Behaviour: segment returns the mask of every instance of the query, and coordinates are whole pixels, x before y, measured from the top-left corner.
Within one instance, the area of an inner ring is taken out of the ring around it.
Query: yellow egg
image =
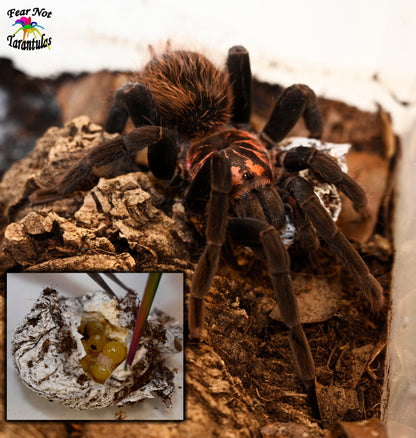
[[[119,364],[125,359],[127,352],[126,346],[121,342],[115,341],[111,341],[107,343],[106,343],[104,347],[103,348],[102,353],[111,359],[114,363],[118,365]]]
[[[104,333],[105,328],[105,324],[99,321],[92,320],[94,321],[88,321],[85,326],[85,332],[87,337],[90,337],[95,334],[100,333]]]
[[[89,351],[89,347],[88,340],[84,338],[82,339],[81,340],[81,341],[83,345],[85,352],[88,353]]]
[[[101,352],[104,346],[107,342],[107,338],[101,333],[97,333],[88,338],[87,344],[90,352]]]
[[[92,367],[91,369],[91,373],[94,379],[95,379],[99,381],[104,381],[110,376],[112,372],[111,367],[107,367],[109,366],[100,362],[96,362]]]
[[[80,363],[82,367],[85,372],[88,371],[90,364],[90,357],[87,355],[80,359]]]

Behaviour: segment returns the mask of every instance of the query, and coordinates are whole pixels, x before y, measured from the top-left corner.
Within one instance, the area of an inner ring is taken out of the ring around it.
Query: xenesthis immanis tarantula
[[[188,214],[202,218],[205,222],[206,246],[198,262],[193,278],[188,306],[190,337],[199,339],[204,325],[204,297],[209,291],[218,267],[221,249],[225,241],[252,248],[255,254],[267,261],[272,284],[283,321],[289,330],[289,339],[297,373],[307,389],[314,387],[315,369],[309,345],[300,322],[297,300],[293,292],[289,255],[280,235],[289,217],[299,231],[297,238],[301,245],[318,248],[320,238],[328,246],[357,282],[373,310],[378,311],[383,305],[383,290],[358,253],[338,228],[315,194],[313,185],[298,173],[307,168],[324,181],[333,184],[351,200],[356,210],[364,210],[366,203],[366,194],[358,184],[342,171],[335,160],[314,147],[298,146],[288,150],[279,150],[279,143],[302,116],[312,138],[320,139],[322,131],[322,121],[315,94],[307,85],[295,84],[283,90],[277,99],[267,122],[261,131],[256,133],[250,125],[251,99],[251,71],[248,51],[244,47],[234,46],[229,51],[225,69],[219,69],[202,54],[191,51],[168,51],[152,59],[136,76],[117,91],[105,125],[107,132],[122,132],[129,116],[136,128],[112,140],[93,148],[67,171],[54,187],[37,189],[30,197],[33,204],[69,194],[97,167],[105,165],[126,156],[133,156],[146,147],[149,167],[155,177],[166,180],[177,179],[179,173],[187,182],[184,203]]]

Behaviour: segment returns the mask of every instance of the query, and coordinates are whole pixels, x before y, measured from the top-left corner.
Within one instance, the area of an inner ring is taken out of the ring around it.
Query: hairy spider
[[[359,284],[373,310],[379,310],[383,302],[383,290],[360,256],[337,227],[314,193],[314,187],[298,173],[308,168],[324,180],[335,185],[351,199],[357,211],[366,206],[366,195],[359,185],[343,172],[334,160],[315,148],[302,146],[283,151],[278,144],[302,116],[312,137],[321,138],[322,123],[314,92],[307,85],[297,84],[286,88],[278,97],[268,121],[260,133],[252,133],[249,124],[251,97],[251,72],[248,52],[241,45],[230,48],[225,70],[217,69],[203,54],[187,51],[168,51],[160,56],[154,56],[132,82],[127,83],[117,91],[104,128],[110,132],[122,132],[129,116],[137,128],[106,143],[93,148],[62,176],[56,187],[39,189],[31,195],[31,202],[37,203],[70,193],[93,169],[147,148],[149,168],[156,177],[167,180],[175,178],[179,168],[189,182],[184,203],[189,214],[206,218],[206,246],[198,262],[192,283],[189,304],[189,328],[191,337],[199,339],[204,325],[204,297],[209,290],[218,267],[220,251],[228,235],[231,242],[251,247],[255,253],[267,261],[273,288],[283,321],[289,330],[289,339],[297,373],[307,389],[313,388],[315,375],[314,363],[307,340],[300,322],[298,307],[292,288],[289,256],[281,237],[288,210],[299,231],[299,240],[306,247],[318,247],[319,237],[328,245]],[[186,154],[186,166],[180,166],[179,151]]]

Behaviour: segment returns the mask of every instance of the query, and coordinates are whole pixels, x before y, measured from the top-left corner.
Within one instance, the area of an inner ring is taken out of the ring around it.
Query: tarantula
[[[204,325],[204,297],[209,290],[218,267],[221,249],[227,237],[234,243],[250,247],[258,255],[267,261],[272,284],[283,321],[289,330],[289,340],[297,373],[307,389],[313,388],[315,375],[314,364],[309,345],[300,322],[298,307],[292,288],[289,255],[279,233],[285,225],[288,209],[299,231],[299,239],[305,248],[318,246],[319,238],[325,241],[361,287],[372,308],[377,311],[383,306],[383,290],[360,256],[337,227],[318,199],[311,184],[299,175],[299,170],[310,169],[325,181],[335,185],[350,198],[358,211],[366,206],[366,195],[360,186],[341,170],[336,161],[314,148],[302,146],[280,152],[278,144],[302,116],[312,138],[321,138],[322,122],[315,94],[307,85],[299,84],[291,85],[279,95],[269,118],[262,131],[256,135],[249,126],[251,103],[251,71],[248,53],[244,47],[236,46],[229,49],[225,70],[218,69],[202,54],[189,51],[168,51],[160,56],[155,55],[133,81],[125,84],[116,93],[104,128],[109,132],[122,132],[129,116],[136,127],[130,132],[92,149],[62,176],[56,187],[39,189],[31,195],[31,201],[35,203],[68,194],[97,167],[134,154],[147,147],[148,167],[157,178],[172,180],[180,167],[190,182],[184,200],[188,213],[206,218],[206,246],[198,262],[192,282],[189,304],[189,329],[191,338],[199,339]],[[180,166],[179,151],[186,150],[186,166]]]

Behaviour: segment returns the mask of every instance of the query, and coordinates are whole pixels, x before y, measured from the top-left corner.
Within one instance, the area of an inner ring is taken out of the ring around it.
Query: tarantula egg
[[[131,338],[140,301],[134,292],[130,292],[122,299],[113,298],[102,292],[86,295],[80,298],[71,298],[60,296],[56,290],[46,288],[22,323],[17,327],[12,342],[12,354],[19,376],[23,383],[38,394],[51,400],[73,408],[84,409],[102,408],[107,406],[129,404],[148,398],[160,397],[169,407],[174,389],[173,377],[175,373],[166,366],[165,361],[168,356],[178,352],[182,337],[182,329],[177,321],[160,312],[150,315],[148,321],[148,329],[143,335],[131,367],[125,370],[124,363]]]
[[[126,358],[127,352],[127,347],[125,343],[119,340],[111,340],[111,328],[109,324],[95,319],[87,322],[82,321],[78,330],[83,336],[81,341],[85,350],[86,355],[79,360],[84,370],[91,378],[97,382],[102,383],[110,377],[112,373],[122,361]]]

